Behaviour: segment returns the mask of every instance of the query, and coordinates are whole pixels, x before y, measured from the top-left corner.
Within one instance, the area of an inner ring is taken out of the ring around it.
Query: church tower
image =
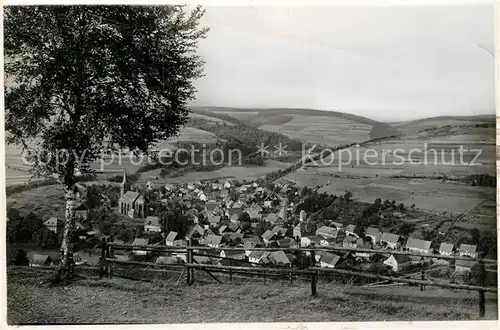
[[[126,191],[124,190],[128,187],[126,187],[127,183],[126,178],[126,173],[124,169],[123,175],[123,179],[120,185],[120,197],[123,197]]]

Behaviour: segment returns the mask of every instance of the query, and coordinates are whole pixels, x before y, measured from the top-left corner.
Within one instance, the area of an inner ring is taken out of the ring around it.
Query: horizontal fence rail
[[[497,265],[497,260],[455,255],[446,255],[386,249],[373,249],[321,246],[317,246],[313,243],[308,248],[261,247],[257,248],[192,246],[191,239],[186,246],[142,245],[121,244],[103,241],[101,257],[100,276],[106,275],[113,277],[114,264],[131,265],[155,268],[160,271],[166,268],[172,268],[183,269],[182,273],[186,272],[186,285],[193,285],[195,268],[206,273],[217,282],[222,283],[212,272],[228,274],[231,281],[234,273],[263,276],[265,282],[266,276],[272,277],[277,276],[288,276],[291,284],[295,275],[310,277],[312,295],[317,296],[317,281],[319,274],[335,274],[374,279],[390,282],[420,285],[420,290],[424,290],[425,286],[431,286],[452,289],[470,290],[479,292],[479,313],[482,318],[485,314],[485,292],[498,293],[497,287],[485,287],[485,271],[497,271],[491,267]],[[398,277],[335,268],[317,267],[316,255],[321,252],[344,252],[389,255],[403,255],[420,257],[424,260],[430,258],[449,260],[462,260],[476,262],[479,266],[479,285],[445,283],[425,278],[423,264],[421,264],[420,273],[421,279],[411,279],[406,276]],[[251,252],[256,251],[269,252],[280,251],[293,253],[297,252],[308,255],[310,267],[303,269],[292,268],[291,264],[272,267],[262,267],[245,259],[230,258],[231,256],[220,256],[221,251]],[[131,252],[141,251],[150,252],[185,254],[185,263],[175,264],[115,259],[115,253],[118,249]],[[229,266],[199,263],[196,259],[197,256],[229,261]],[[216,253],[205,253],[207,251]]]

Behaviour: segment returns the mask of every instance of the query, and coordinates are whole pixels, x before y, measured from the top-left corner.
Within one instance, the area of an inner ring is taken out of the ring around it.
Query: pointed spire
[[[123,197],[125,193],[126,177],[126,173],[124,168],[123,177],[123,179],[120,185],[120,197]]]

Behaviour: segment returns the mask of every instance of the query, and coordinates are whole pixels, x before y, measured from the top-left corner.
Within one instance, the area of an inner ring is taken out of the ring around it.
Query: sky
[[[192,105],[252,108],[304,108],[347,112],[383,121],[394,121],[446,115],[494,114],[494,30],[494,12],[491,6],[472,6],[424,7],[411,6],[383,7],[207,7],[202,24],[210,28],[207,38],[199,43],[199,53],[205,60],[205,76],[196,82],[197,98]]]

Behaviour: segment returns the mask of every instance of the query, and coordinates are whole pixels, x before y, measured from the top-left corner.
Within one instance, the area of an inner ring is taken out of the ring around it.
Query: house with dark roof
[[[268,230],[261,236],[263,240],[266,245],[270,244],[272,240],[274,240],[276,238],[276,234],[272,231],[270,230]]]
[[[353,236],[357,238],[360,238],[361,233],[362,234],[360,226],[358,226],[353,224],[349,224],[346,228],[345,231],[346,235]]]
[[[209,213],[215,214],[216,213],[216,209],[219,207],[219,203],[215,201],[209,201],[205,203],[205,207],[204,207],[206,212]]]
[[[381,245],[386,247],[390,249],[398,249],[401,245],[401,237],[398,235],[386,232],[384,232],[381,237],[380,242]]]
[[[357,259],[366,260],[370,260],[373,255],[373,253],[367,252],[355,252],[354,255]],[[364,241],[363,239],[359,238],[357,241],[356,248],[361,249],[371,249],[373,248],[372,244],[369,243]]]
[[[133,242],[132,241],[132,245],[138,246],[142,246],[149,245],[149,238],[135,238]],[[148,251],[142,250],[134,250],[131,252],[137,255],[144,255],[148,254]]]
[[[251,249],[256,248],[258,244],[254,241],[244,241],[243,247],[245,248],[245,255],[248,256],[254,251],[250,250]]]
[[[342,229],[343,228],[343,224],[338,222],[332,222],[331,225],[338,230]]]
[[[246,209],[245,211],[247,212],[251,220],[252,219],[262,220],[262,216],[261,212],[257,211],[253,209]]]
[[[327,252],[321,257],[320,262],[320,267],[325,268],[335,268],[336,266],[339,262],[341,258],[339,255]]]
[[[210,226],[215,227],[221,221],[221,217],[217,215],[209,215],[207,219],[210,225]]]
[[[170,231],[166,238],[166,245],[169,246],[174,246],[174,242],[176,239],[178,235],[178,233],[173,231]]]
[[[300,246],[303,247],[308,247],[313,243],[316,245],[314,246],[319,246],[321,245],[321,241],[323,238],[322,236],[316,235],[311,235],[309,236],[301,237]]]
[[[387,259],[383,261],[383,264],[389,266],[393,271],[397,272],[402,270],[409,266],[411,263],[411,261],[408,255],[391,254]]]
[[[269,257],[271,253],[268,251],[252,251],[248,257],[250,263],[257,264],[266,264],[270,262]]]
[[[343,242],[342,246],[345,248],[356,248],[357,246],[357,240],[359,239],[353,236],[345,236]]]
[[[290,248],[294,242],[294,240],[290,238],[283,238],[285,239],[280,239],[276,241],[279,247],[286,248]]]
[[[271,262],[276,265],[280,265],[285,266],[290,265],[290,261],[286,255],[282,250],[278,250],[280,251],[275,251],[271,252],[270,257]]]
[[[53,259],[47,254],[33,254],[30,259],[29,262],[29,266],[34,267],[51,266],[53,262]]]
[[[230,218],[235,215],[235,216],[239,217],[241,213],[245,212],[244,211],[242,207],[233,207],[233,206],[227,209],[229,210],[226,211],[226,215],[229,219]]]
[[[43,223],[46,228],[57,234],[63,230],[65,225],[64,223],[65,222],[60,219],[56,217],[51,217]]]
[[[285,236],[287,232],[287,228],[284,228],[280,226],[274,226],[272,229],[272,230],[277,236],[281,237],[285,237]]]
[[[315,234],[318,235],[319,235],[325,238],[336,238],[337,236],[337,229],[335,228],[330,227],[326,226],[323,226],[317,229]]]
[[[382,233],[378,228],[372,227],[368,227],[365,231],[365,237],[369,237],[371,240],[373,245],[375,245],[379,243],[381,239],[382,235]]]
[[[148,232],[152,232],[161,233],[162,231],[160,223],[158,216],[148,216],[144,221],[144,231]]]
[[[89,208],[87,203],[85,202],[81,202],[75,209],[75,216],[80,218],[84,220],[87,220],[89,212]]]
[[[191,226],[187,232],[185,238],[188,239],[192,238],[193,236],[198,236],[200,237],[204,235],[205,231],[199,224],[194,224],[196,225]],[[195,234],[196,232],[196,235]]]
[[[223,236],[213,235],[208,235],[205,239],[205,245],[216,248],[220,247]]]
[[[231,222],[227,225],[229,229],[229,230],[233,232],[238,232],[238,234],[241,230],[240,231],[240,226],[239,222]]]
[[[458,250],[460,256],[469,256],[473,258],[477,258],[478,255],[477,250],[477,246],[475,245],[465,244],[461,244]]]
[[[449,256],[453,254],[454,254],[455,248],[454,244],[450,243],[446,243],[444,242],[440,244],[439,250],[439,254]]]
[[[241,233],[229,232],[231,233],[226,233],[224,236],[226,237],[228,242],[236,241],[237,240],[241,240],[239,241],[243,242],[243,236],[245,236]]]
[[[228,258],[238,260],[245,260],[246,254],[245,256],[245,251],[224,250],[223,250],[221,251],[220,252],[220,257],[223,258]]]
[[[263,209],[261,205],[254,203],[255,204],[251,205],[250,210],[252,210],[254,212],[258,213],[262,213],[263,211]]]
[[[430,251],[431,241],[427,241],[413,238],[409,237],[406,244],[406,249],[409,251],[413,252],[426,254],[431,252]]]
[[[229,232],[229,229],[227,225],[222,225],[219,229],[218,231],[221,235],[226,232]]]
[[[274,225],[277,219],[278,219],[278,215],[274,213],[270,213],[264,217],[264,220]]]

